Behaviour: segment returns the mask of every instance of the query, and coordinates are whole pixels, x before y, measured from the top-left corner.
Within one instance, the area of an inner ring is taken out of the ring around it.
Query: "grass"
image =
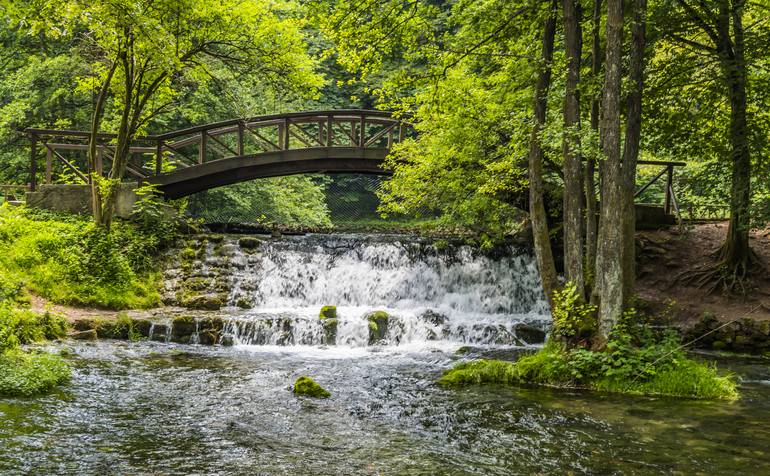
[[[630,394],[680,397],[698,399],[735,399],[739,397],[733,375],[720,375],[714,365],[697,361],[681,355],[676,355],[670,360],[651,366],[649,362],[640,361],[632,367],[619,372],[617,367],[604,365],[593,370],[587,370],[588,366],[596,366],[589,362],[591,358],[606,362],[606,357],[599,355],[587,358],[585,350],[575,355],[557,345],[549,344],[534,354],[526,356],[515,362],[495,360],[477,360],[460,363],[445,372],[439,380],[440,384],[450,387],[484,384],[498,384],[511,385],[530,384],[592,389],[601,391]],[[590,354],[604,354],[597,351]]]
[[[112,309],[149,308],[160,302],[159,291],[160,274],[155,270],[154,258],[161,245],[162,238],[139,230],[134,224],[117,222],[109,233],[93,224],[89,218],[75,215],[47,213],[21,207],[0,206],[0,245],[3,249],[0,259],[0,275],[7,281],[19,283],[25,288],[53,302],[64,304],[94,306]]]

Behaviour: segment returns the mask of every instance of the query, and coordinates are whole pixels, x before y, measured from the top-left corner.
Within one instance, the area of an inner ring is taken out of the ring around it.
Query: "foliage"
[[[711,399],[735,399],[738,395],[733,375],[720,375],[714,365],[694,360],[686,356],[678,346],[678,341],[671,333],[656,339],[645,324],[631,324],[633,316],[628,314],[613,330],[605,350],[596,352],[582,348],[570,349],[558,342],[552,340],[536,353],[521,357],[516,363],[493,360],[480,360],[461,363],[444,373],[439,382],[444,385],[453,386],[488,383],[509,384],[535,384],[568,387],[584,387],[603,391],[649,395],[659,395]]]
[[[220,187],[193,195],[189,200],[188,211],[192,216],[202,218],[210,222],[278,223],[284,225],[323,226],[328,227],[332,225],[325,199],[325,181],[313,176],[303,175],[271,178],[263,179]]]
[[[23,396],[28,397],[47,392],[56,386],[66,382],[70,379],[71,372],[69,367],[60,356],[46,353],[27,353],[16,350],[0,354],[0,395],[9,396]]]
[[[596,315],[597,307],[586,303],[577,291],[576,285],[572,282],[568,282],[561,290],[555,290],[553,294],[553,303],[552,316],[553,320],[552,335],[557,338],[561,338],[568,342],[575,343],[589,338],[596,328]]]
[[[5,206],[0,209],[0,242],[6,251],[0,257],[0,273],[25,285],[31,290],[50,300],[60,303],[90,305],[120,309],[152,306],[158,302],[157,281],[159,277],[155,270],[157,254],[171,239],[161,228],[153,233],[143,232],[130,223],[117,223],[109,233],[91,223],[87,218],[72,215],[47,213],[24,208],[16,209]]]
[[[27,309],[17,307],[7,302],[0,304],[0,353],[18,347],[19,345],[40,342],[50,339],[57,339],[63,337],[66,332],[66,322],[63,317],[49,312],[37,313]]]

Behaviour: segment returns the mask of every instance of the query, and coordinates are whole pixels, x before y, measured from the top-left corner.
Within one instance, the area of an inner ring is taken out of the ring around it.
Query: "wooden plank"
[[[44,144],[48,149],[52,151],[55,157],[69,168],[85,183],[89,183],[88,177],[81,172],[72,164],[55,150],[49,147],[48,144]]]

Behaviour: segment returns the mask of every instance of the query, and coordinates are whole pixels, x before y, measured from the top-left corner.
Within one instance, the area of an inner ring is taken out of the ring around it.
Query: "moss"
[[[322,307],[319,314],[319,318],[322,320],[327,319],[335,319],[337,316],[337,310],[336,306],[331,305],[327,305]]]
[[[714,341],[711,345],[712,350],[724,350],[727,346],[725,342],[717,340],[718,341]]]
[[[331,394],[309,377],[305,376],[301,376],[296,381],[293,388],[293,393],[298,396],[306,396],[316,398],[327,398],[331,396]]]
[[[179,252],[179,256],[180,260],[185,261],[193,261],[196,257],[196,250],[190,247],[188,247]]]
[[[365,317],[368,321],[369,335],[369,345],[372,345],[385,339],[387,332],[389,319],[390,317],[388,313],[384,311],[375,311],[366,315]]]

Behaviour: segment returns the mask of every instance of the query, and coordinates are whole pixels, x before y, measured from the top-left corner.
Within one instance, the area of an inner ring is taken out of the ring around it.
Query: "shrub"
[[[583,298],[577,293],[576,285],[572,282],[568,282],[562,289],[553,292],[553,299],[554,307],[552,313],[553,319],[552,336],[573,343],[590,338],[596,327],[596,315],[597,307],[584,302]]]
[[[27,344],[44,341],[48,339],[55,339],[63,337],[66,333],[66,322],[63,317],[47,312],[41,314],[25,309],[14,308],[8,303],[0,304],[0,352],[13,349],[22,344]]]
[[[0,354],[0,395],[9,396],[31,396],[47,392],[56,386],[69,380],[71,372],[69,367],[63,359],[57,355],[42,353],[36,354],[23,352],[19,350],[11,350]]]

